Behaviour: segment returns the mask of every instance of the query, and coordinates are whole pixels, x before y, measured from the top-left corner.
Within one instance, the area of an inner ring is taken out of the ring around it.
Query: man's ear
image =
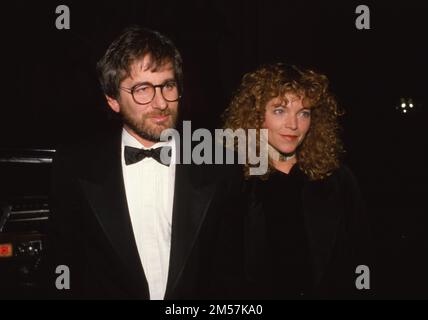
[[[120,105],[117,100],[107,95],[105,95],[105,96],[110,107],[114,112],[119,113],[120,111]]]

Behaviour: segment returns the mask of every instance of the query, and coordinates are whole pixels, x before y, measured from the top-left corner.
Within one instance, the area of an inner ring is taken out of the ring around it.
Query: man
[[[171,41],[157,32],[137,27],[127,29],[113,42],[97,65],[101,85],[111,109],[121,116],[123,124],[119,129],[59,151],[54,163],[52,187],[52,247],[55,257],[55,265],[66,265],[70,271],[70,290],[57,290],[57,294],[79,298],[184,299],[239,298],[236,293],[242,288],[240,281],[242,275],[241,170],[238,166],[194,165],[177,164],[175,160],[178,145],[176,140],[160,141],[161,131],[175,127],[182,90],[182,61],[179,53]],[[166,147],[171,156],[169,164],[159,156]]]

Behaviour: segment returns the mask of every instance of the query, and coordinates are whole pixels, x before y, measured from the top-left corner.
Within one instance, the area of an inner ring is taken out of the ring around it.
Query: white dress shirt
[[[130,165],[125,165],[124,152],[124,146],[147,149],[123,128],[122,135],[122,168],[129,211],[135,238],[139,254],[148,283],[151,300],[160,300],[164,298],[168,276],[171,238],[171,231],[175,174],[175,143],[173,139],[167,142],[158,142],[150,148],[165,146],[172,146],[171,166],[166,166],[149,157]]]

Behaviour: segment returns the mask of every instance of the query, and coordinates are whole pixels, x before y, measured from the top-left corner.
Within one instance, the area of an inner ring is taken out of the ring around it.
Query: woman
[[[249,165],[245,166],[250,207],[247,222],[246,256],[248,277],[252,284],[254,298],[267,298],[274,299],[308,297],[351,297],[356,293],[355,282],[357,278],[356,266],[368,264],[364,256],[367,231],[362,219],[362,205],[357,184],[349,169],[340,164],[339,157],[342,152],[342,146],[338,134],[338,117],[341,113],[335,99],[329,91],[327,77],[316,72],[278,63],[262,67],[244,76],[239,89],[225,113],[225,128],[238,129],[267,129],[268,141],[269,168],[264,176],[250,176]],[[258,151],[262,142],[258,142]]]

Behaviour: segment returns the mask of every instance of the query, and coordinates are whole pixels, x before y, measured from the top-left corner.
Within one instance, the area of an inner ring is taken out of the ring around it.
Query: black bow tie
[[[147,157],[151,157],[153,158],[160,163],[166,166],[170,166],[171,152],[171,147],[160,147],[152,149],[142,149],[126,146],[125,145],[124,154],[125,160],[125,164],[128,165],[136,163]],[[161,155],[162,149],[166,149],[168,153],[169,157],[165,163],[161,161]]]

